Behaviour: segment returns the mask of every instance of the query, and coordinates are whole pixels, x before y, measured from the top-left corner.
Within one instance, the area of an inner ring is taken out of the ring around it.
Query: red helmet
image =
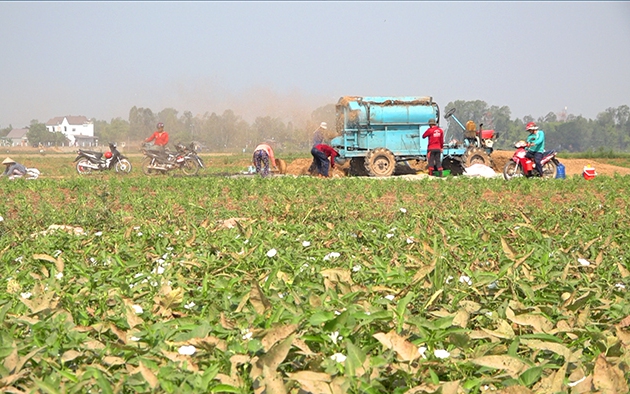
[[[165,125],[161,122],[159,122],[156,127],[159,129],[159,128],[163,128],[164,126]]]
[[[105,152],[104,157],[108,159],[112,157],[112,153],[109,151],[107,152]]]
[[[526,126],[526,130],[538,130],[538,127],[535,122],[529,122]]]

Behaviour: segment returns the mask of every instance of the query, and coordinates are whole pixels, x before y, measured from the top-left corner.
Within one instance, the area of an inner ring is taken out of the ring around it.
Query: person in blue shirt
[[[545,149],[545,135],[543,130],[539,130],[538,126],[533,122],[529,122],[526,126],[527,131],[531,134],[526,138],[527,148],[526,157],[530,159],[534,160],[538,172],[540,177],[543,177],[543,169],[541,163]]]

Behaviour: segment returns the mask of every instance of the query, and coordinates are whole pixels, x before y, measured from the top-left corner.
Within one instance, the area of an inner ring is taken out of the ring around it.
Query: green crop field
[[[418,393],[627,393],[630,376],[630,176],[598,177],[588,182],[578,176],[562,180],[451,178],[436,180],[290,177],[190,177],[96,174],[86,177],[73,176],[69,163],[66,178],[0,181],[3,198],[0,202],[0,392],[13,393]]]

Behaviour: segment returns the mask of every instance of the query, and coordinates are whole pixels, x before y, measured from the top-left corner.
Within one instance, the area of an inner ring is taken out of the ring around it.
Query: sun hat
[[[435,125],[437,124],[435,119],[433,118],[431,118],[428,123],[430,124],[428,125]]]
[[[321,122],[320,124],[320,128],[325,129],[326,131],[327,127],[327,123],[325,122]]]
[[[17,163],[14,160],[8,157],[1,163],[4,164],[10,164]]]

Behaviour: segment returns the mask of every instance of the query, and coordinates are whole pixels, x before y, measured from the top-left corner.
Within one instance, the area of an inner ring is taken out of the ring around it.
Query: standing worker
[[[538,172],[540,177],[543,177],[543,167],[541,163],[543,155],[545,148],[545,138],[544,131],[539,129],[535,122],[529,122],[526,126],[526,130],[530,132],[530,134],[527,138],[527,147],[526,158],[533,159],[536,165],[536,169]]]
[[[334,169],[335,163],[335,158],[340,155],[336,150],[329,146],[325,144],[319,144],[312,147],[311,152],[313,159],[315,165],[320,175],[324,177],[329,177],[329,167]],[[330,163],[328,159],[328,158],[330,158]]]
[[[266,143],[259,144],[254,150],[253,156],[252,160],[256,170],[256,173],[261,175],[263,177],[267,177],[270,172],[270,166],[275,167],[275,159],[273,150],[271,146]]]
[[[149,142],[154,141],[154,145],[160,148],[160,150],[164,151],[167,144],[169,140],[169,135],[164,129],[164,125],[161,121],[157,125],[157,129],[152,135],[152,136],[146,139],[145,142]]]
[[[428,170],[431,177],[436,169],[437,177],[441,177],[443,169],[442,164],[442,156],[444,141],[444,131],[437,125],[436,120],[433,118],[429,120],[429,127],[422,136],[424,138],[428,138]]]
[[[24,176],[27,172],[27,168],[23,165],[14,161],[14,160],[8,157],[1,163],[6,166],[2,176],[7,176],[11,180]]]

